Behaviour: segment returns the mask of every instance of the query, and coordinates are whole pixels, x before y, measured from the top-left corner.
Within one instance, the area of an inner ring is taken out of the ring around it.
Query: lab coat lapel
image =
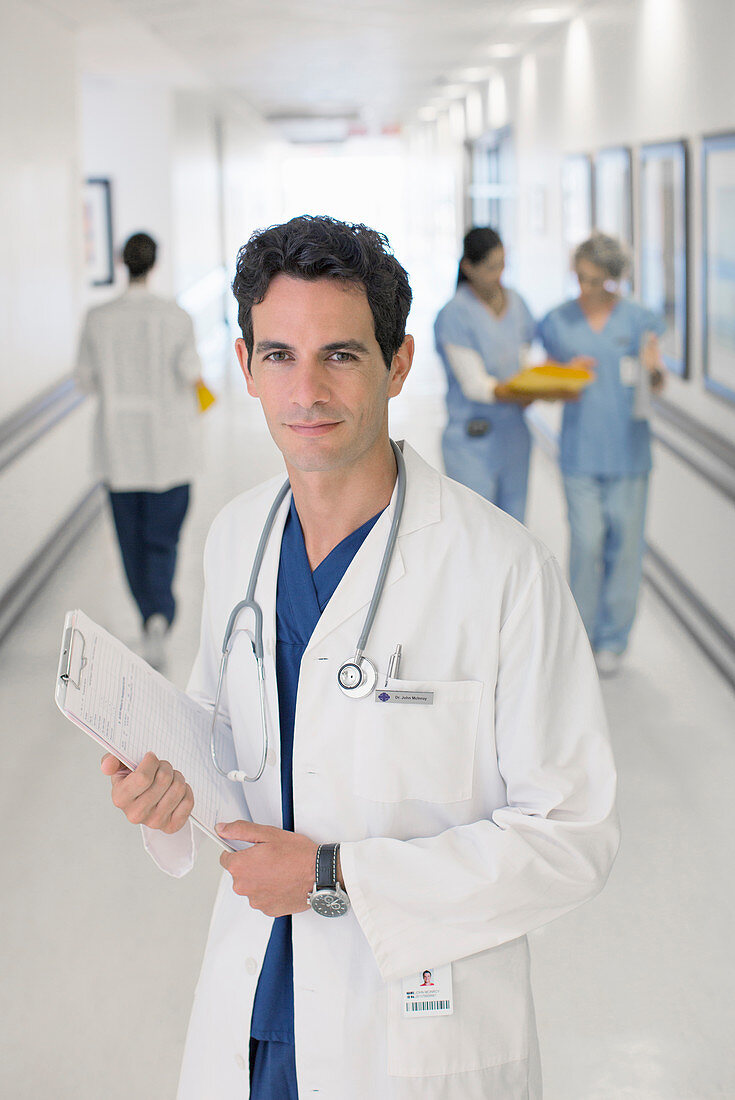
[[[352,616],[368,606],[374,591],[396,504],[396,487],[388,507],[373,528],[351,563],[325,609],[310,639],[307,652]],[[405,574],[406,568],[401,548],[402,540],[414,531],[440,520],[440,484],[438,472],[424,462],[412,448],[403,441],[402,448],[406,465],[407,484],[404,508],[396,545],[386,579],[385,591]],[[356,644],[360,633],[359,628],[354,639]]]

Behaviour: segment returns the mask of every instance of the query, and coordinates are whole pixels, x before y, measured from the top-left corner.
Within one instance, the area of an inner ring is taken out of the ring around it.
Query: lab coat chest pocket
[[[386,693],[379,691],[356,709],[354,732],[354,791],[363,798],[386,803],[395,803],[410,799],[439,803],[450,803],[469,799],[472,794],[476,742],[483,684],[478,681],[445,682],[389,680]],[[381,701],[381,693],[390,695],[392,690],[414,694],[433,693],[432,703]]]

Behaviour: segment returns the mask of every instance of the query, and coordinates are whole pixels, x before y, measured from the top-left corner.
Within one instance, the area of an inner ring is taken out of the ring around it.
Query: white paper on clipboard
[[[55,695],[61,713],[130,768],[134,768],[150,750],[182,773],[194,793],[194,809],[190,819],[217,843],[231,851],[249,846],[240,841],[226,842],[215,831],[216,823],[251,819],[242,785],[220,775],[213,766],[210,750],[211,713],[180,690],[78,609],[66,614]],[[221,722],[216,733],[218,762],[226,770],[236,769],[237,763],[230,728]]]

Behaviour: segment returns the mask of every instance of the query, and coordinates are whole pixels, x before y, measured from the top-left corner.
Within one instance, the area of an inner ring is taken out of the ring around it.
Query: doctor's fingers
[[[220,855],[220,865],[232,876],[234,892],[243,896],[247,895],[251,879],[250,870],[248,866],[251,849],[247,849],[236,852],[226,851]]]
[[[186,782],[182,774],[176,771],[171,785],[155,806],[151,810],[143,823],[151,828],[158,829],[168,834],[176,832],[184,825],[194,807],[194,796],[191,788]]]
[[[193,794],[181,773],[172,770],[169,764],[167,769],[163,769],[152,786],[124,809],[127,819],[134,824],[142,824],[170,833],[181,827],[193,807]],[[174,814],[178,824],[172,824]]]
[[[146,824],[148,817],[172,786],[176,787],[179,793],[178,802],[183,794],[185,782],[181,773],[176,773],[170,763],[153,757],[154,764],[146,757],[136,770],[126,776],[112,776],[112,799],[114,804],[123,811],[132,824]]]
[[[104,774],[110,777],[121,772],[126,775],[130,773],[130,769],[111,753],[106,753],[102,758],[100,764],[101,769]]]

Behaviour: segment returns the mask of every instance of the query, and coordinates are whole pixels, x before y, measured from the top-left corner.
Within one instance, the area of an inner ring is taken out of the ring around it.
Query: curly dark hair
[[[405,328],[412,298],[407,273],[391,253],[389,243],[385,235],[364,225],[347,223],[325,216],[303,215],[282,224],[256,231],[238,253],[232,289],[239,306],[238,321],[248,352],[249,365],[253,348],[252,306],[263,301],[272,278],[281,273],[305,280],[328,278],[364,285],[374,322],[375,336],[388,369],[405,336]]]

